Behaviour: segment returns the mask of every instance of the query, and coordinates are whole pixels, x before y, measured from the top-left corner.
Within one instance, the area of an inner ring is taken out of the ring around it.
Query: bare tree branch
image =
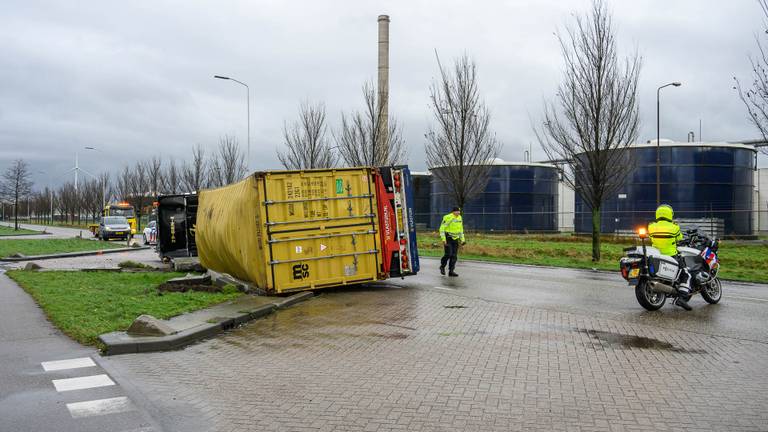
[[[455,60],[452,73],[443,68],[438,58],[440,80],[432,83],[430,90],[430,107],[436,124],[430,125],[425,135],[426,142],[425,148],[428,167],[441,169],[433,171],[433,175],[447,186],[457,206],[463,209],[466,203],[483,190],[486,186],[492,161],[498,154],[500,145],[490,127],[490,113],[480,96],[477,79],[476,64],[466,55]]]
[[[740,97],[746,108],[750,122],[754,125],[761,135],[764,140],[768,140],[768,57],[765,49],[761,41],[761,36],[764,37],[768,32],[768,0],[756,0],[760,7],[765,18],[763,23],[764,29],[762,34],[755,34],[755,42],[760,55],[750,57],[752,80],[750,84],[747,88],[742,87],[741,82],[734,76],[735,85]],[[768,147],[761,147],[761,151],[768,154]]]
[[[278,159],[286,169],[295,170],[333,167],[336,163],[336,157],[332,150],[326,135],[327,130],[325,105],[321,103],[312,104],[304,101],[299,108],[299,120],[290,125],[284,124],[283,130],[284,142],[286,153],[278,152]]]
[[[32,183],[30,179],[31,174],[27,163],[22,159],[17,159],[7,168],[2,177],[2,183],[0,183],[0,192],[4,198],[12,201],[14,205],[14,224],[15,230],[19,229],[18,221],[19,201],[31,193]]]
[[[211,187],[219,187],[231,184],[242,179],[246,175],[245,158],[235,137],[227,135],[220,138],[217,154],[212,155],[209,165],[209,182]]]
[[[380,145],[380,132],[383,128],[384,104],[378,97],[373,85],[367,82],[363,86],[363,92],[365,107],[364,112],[356,111],[346,114],[342,113],[342,125],[338,133],[333,135],[340,155],[346,166],[383,166],[400,164],[406,160],[406,151],[400,128],[394,116],[389,115],[388,126],[388,145]]]
[[[563,81],[558,90],[555,101],[545,102],[543,125],[533,127],[539,142],[551,161],[569,161],[571,169],[563,170],[564,181],[575,190],[592,210],[592,253],[594,261],[600,261],[600,225],[601,207],[605,199],[622,185],[632,170],[630,147],[636,141],[639,125],[638,106],[636,96],[642,58],[635,54],[619,62],[611,14],[602,0],[594,0],[589,15],[575,17],[575,26],[566,28],[565,34],[557,34],[565,64]]]
[[[208,176],[208,163],[205,156],[205,152],[203,146],[199,144],[192,149],[192,160],[183,165],[181,175],[184,192],[195,192],[207,187],[209,183]]]

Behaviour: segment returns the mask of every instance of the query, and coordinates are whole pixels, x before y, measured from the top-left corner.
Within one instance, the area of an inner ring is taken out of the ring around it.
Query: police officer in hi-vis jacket
[[[459,246],[465,244],[465,240],[463,228],[463,223],[461,213],[459,207],[454,207],[451,212],[443,217],[439,230],[440,236],[444,246],[444,255],[441,260],[440,273],[445,276],[445,269],[448,263],[449,277],[456,277],[459,275],[454,271],[456,265]]]

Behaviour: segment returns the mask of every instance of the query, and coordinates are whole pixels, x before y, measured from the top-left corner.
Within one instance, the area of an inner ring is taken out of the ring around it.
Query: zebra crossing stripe
[[[64,370],[96,366],[91,357],[85,357],[83,358],[79,358],[42,362],[41,364],[45,372]]]
[[[100,375],[95,375],[82,377],[54,380],[52,381],[57,391],[61,392],[93,388],[116,385],[105,373]]]
[[[73,419],[74,418],[80,418],[115,414],[135,410],[135,408],[127,397],[116,397],[114,398],[103,399],[72,403],[66,405]]]

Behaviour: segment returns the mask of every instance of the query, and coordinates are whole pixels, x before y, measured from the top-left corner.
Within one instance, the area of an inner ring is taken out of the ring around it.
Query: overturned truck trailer
[[[162,195],[157,198],[157,213],[156,236],[157,242],[156,249],[161,259],[197,256],[197,248],[195,238],[195,233],[198,197],[196,194],[175,194],[171,195]]]
[[[417,274],[419,267],[415,228],[411,179],[407,166],[374,168],[349,168],[295,171],[276,171],[255,173],[240,182],[221,188],[201,191],[197,201],[195,235],[197,252],[204,267],[250,282],[268,293],[283,293],[367,282]]]

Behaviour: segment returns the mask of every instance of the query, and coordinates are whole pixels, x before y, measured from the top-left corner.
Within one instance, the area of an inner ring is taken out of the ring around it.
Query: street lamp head
[[[93,147],[88,146],[84,147],[85,149],[92,150],[97,150]]]
[[[230,78],[225,76],[215,75],[214,74],[214,78],[226,80],[229,80]]]
[[[678,82],[673,82],[672,84],[673,86],[678,87],[682,85],[682,83]]]

